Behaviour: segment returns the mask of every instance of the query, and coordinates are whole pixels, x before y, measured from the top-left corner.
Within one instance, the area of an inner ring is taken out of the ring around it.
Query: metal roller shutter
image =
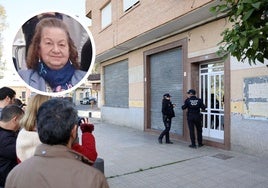
[[[126,59],[125,61],[121,61],[104,67],[104,90],[105,102],[105,106],[114,107],[118,107],[127,108],[129,105],[129,90],[128,69],[128,62]]]
[[[172,119],[171,132],[181,135],[183,134],[183,113],[181,107],[183,100],[183,81],[182,52],[182,48],[176,48],[155,54],[150,56],[150,70],[151,89],[150,87],[151,93],[151,128],[158,130],[163,130],[164,127],[162,119],[162,115],[161,111],[163,94],[168,93],[172,96],[171,101],[176,104],[176,108],[174,109],[176,117]]]

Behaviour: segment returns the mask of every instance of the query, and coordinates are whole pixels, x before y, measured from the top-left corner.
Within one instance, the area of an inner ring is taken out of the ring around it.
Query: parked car
[[[87,98],[82,98],[84,99],[80,100],[80,104],[86,105],[87,104],[91,104],[93,101],[93,104],[96,104],[97,102],[96,98],[92,97],[85,97]]]

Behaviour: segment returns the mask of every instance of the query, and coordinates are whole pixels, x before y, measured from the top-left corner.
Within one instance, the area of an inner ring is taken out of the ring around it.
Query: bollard
[[[92,117],[92,113],[90,111],[88,114],[89,119],[90,118]]]
[[[104,160],[101,158],[97,158],[93,165],[93,167],[94,167],[99,170],[104,174]]]

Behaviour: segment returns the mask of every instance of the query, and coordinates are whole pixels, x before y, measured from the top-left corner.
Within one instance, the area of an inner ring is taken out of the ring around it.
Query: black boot
[[[172,144],[174,143],[170,141],[169,131],[166,135],[166,144]]]

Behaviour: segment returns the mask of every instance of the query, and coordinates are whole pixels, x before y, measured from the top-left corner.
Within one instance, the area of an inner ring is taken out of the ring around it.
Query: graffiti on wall
[[[247,118],[256,119],[261,119],[268,120],[268,76],[260,76],[262,77],[257,77],[245,78],[244,81],[244,100],[246,116]]]

